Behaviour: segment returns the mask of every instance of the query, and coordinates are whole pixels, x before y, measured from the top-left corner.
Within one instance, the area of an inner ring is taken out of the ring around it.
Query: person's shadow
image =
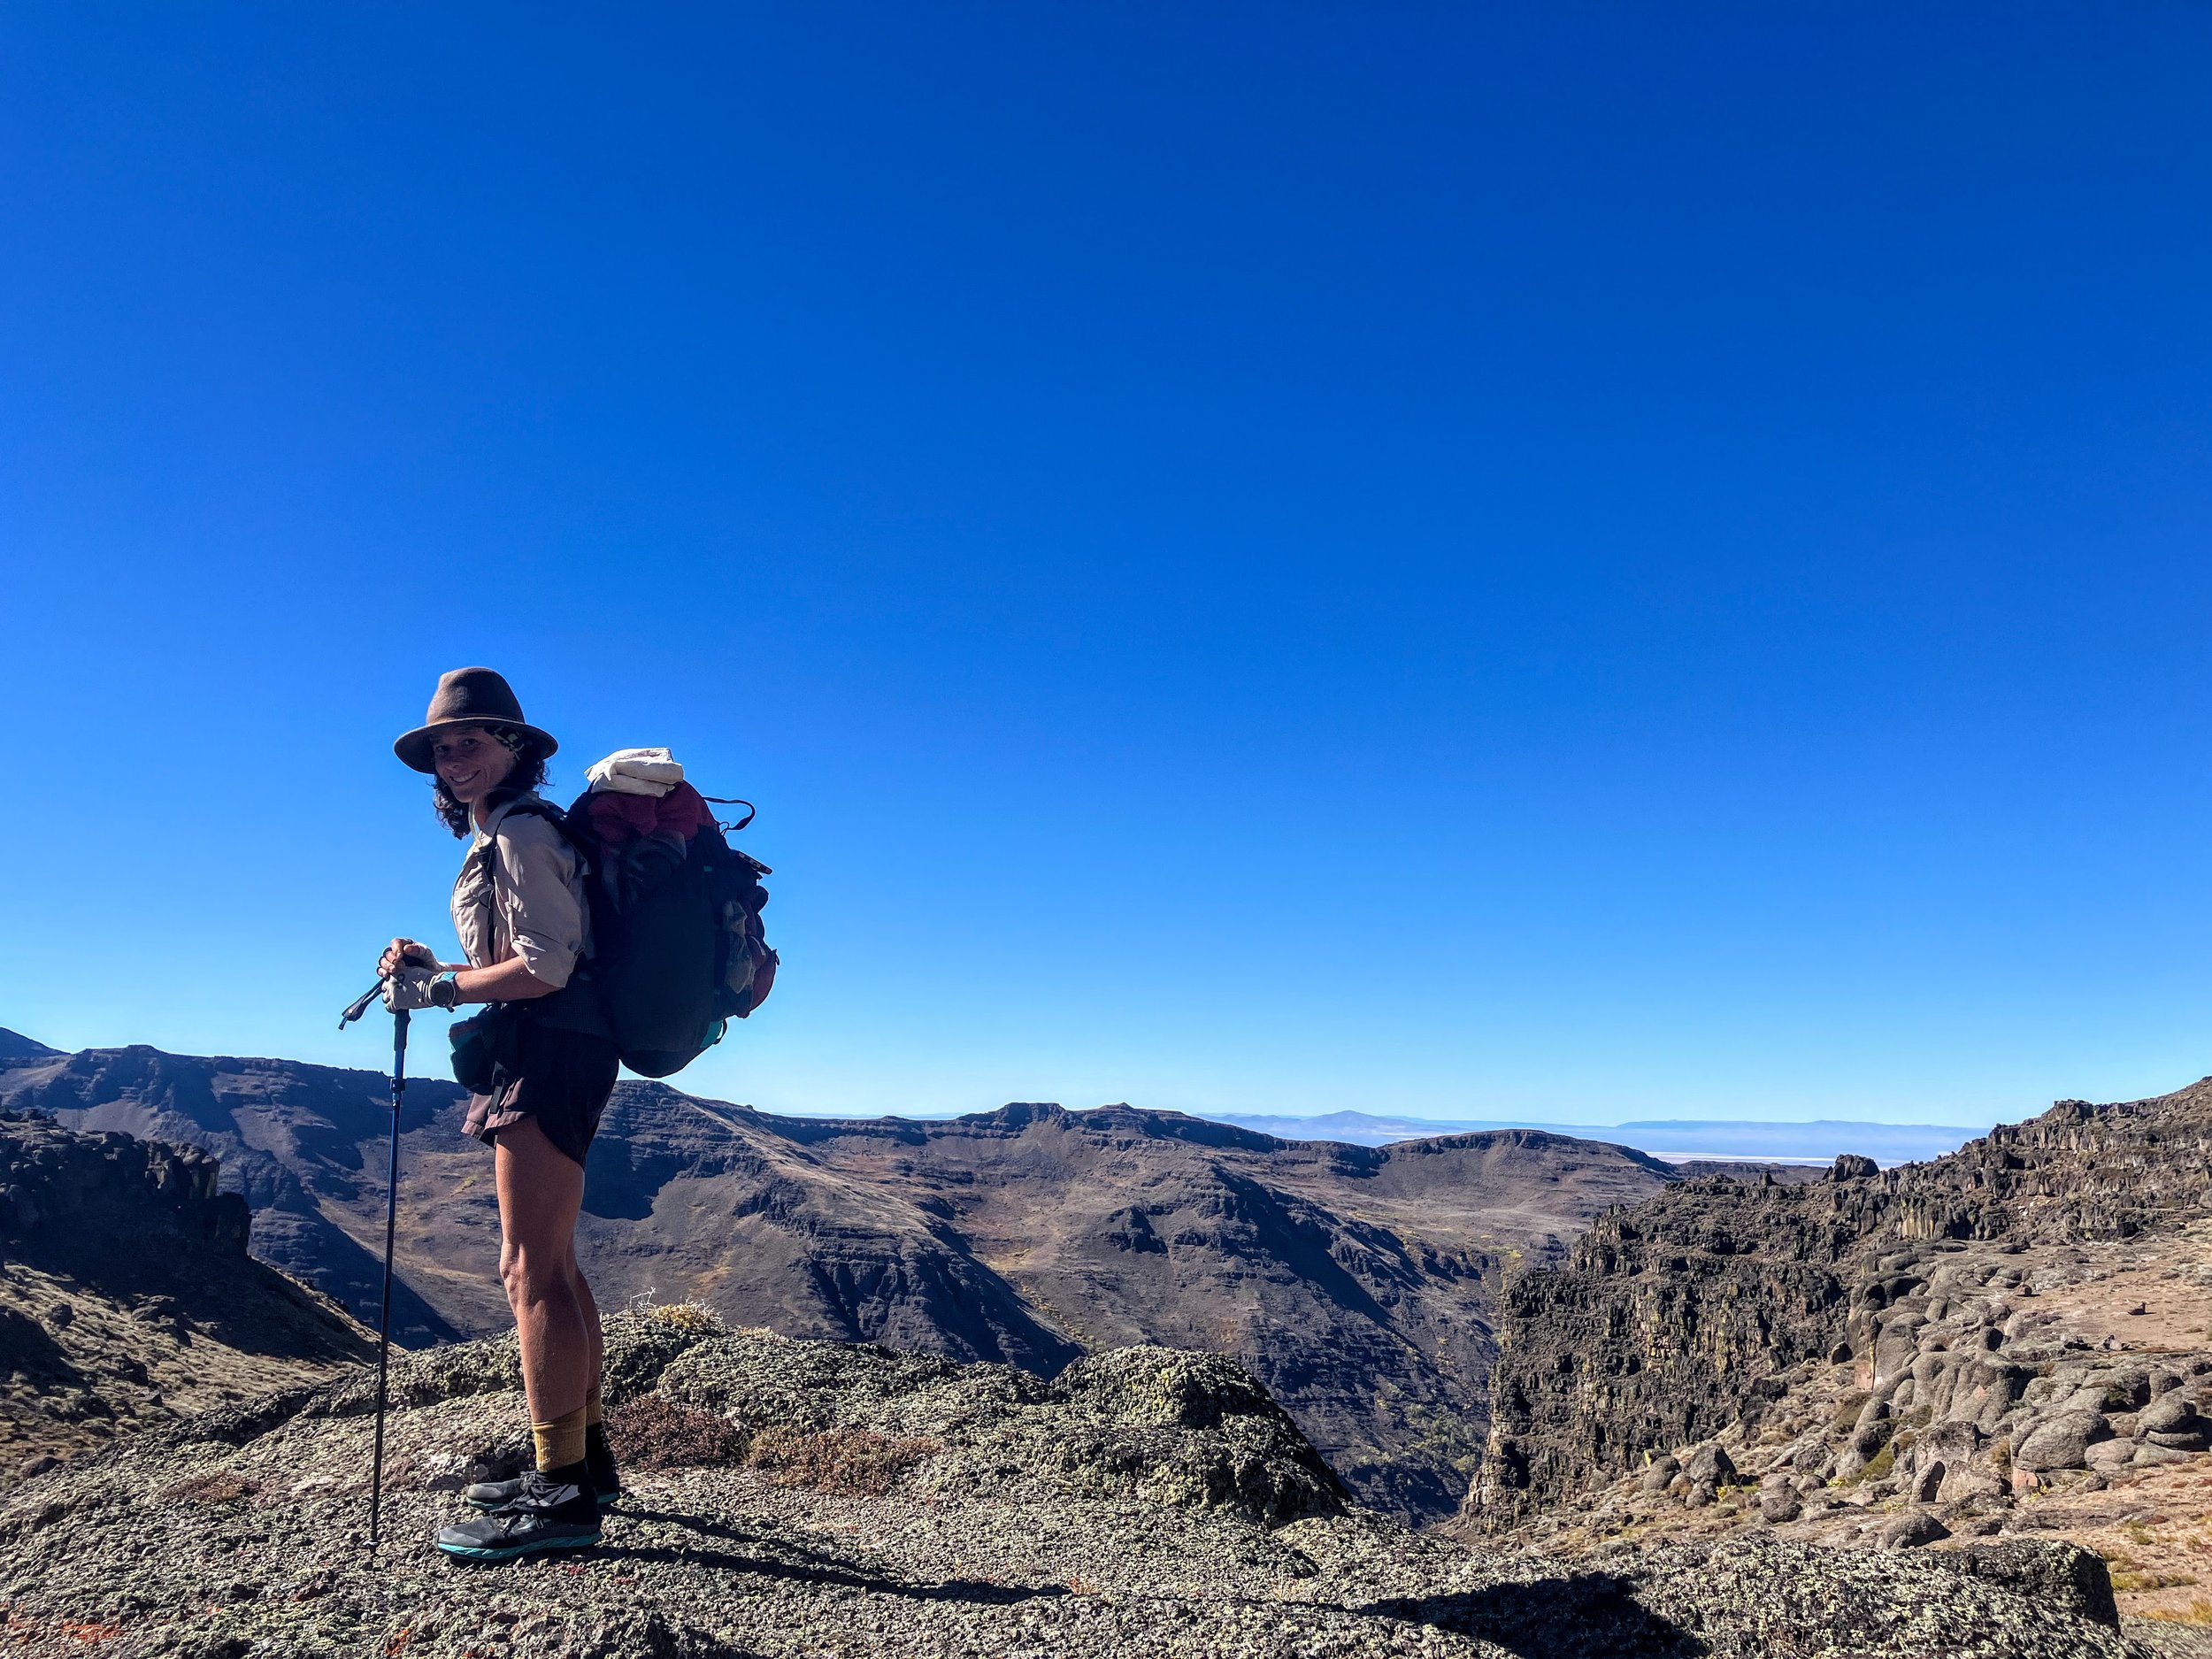
[[[1418,1623],[1487,1641],[1525,1659],[1691,1659],[1711,1652],[1706,1644],[1679,1626],[1650,1612],[1633,1599],[1628,1581],[1594,1571],[1528,1582],[1504,1583],[1477,1591],[1384,1601],[1356,1609],[1361,1614]]]
[[[700,1535],[750,1548],[748,1553],[695,1545],[665,1543],[601,1545],[592,1554],[603,1558],[682,1563],[800,1582],[827,1585],[924,1601],[954,1601],[985,1605],[1005,1605],[1030,1600],[1064,1596],[1071,1593],[1062,1585],[1024,1586],[963,1579],[918,1582],[860,1570],[849,1563],[769,1535],[756,1534],[702,1516],[682,1511],[629,1508],[622,1511],[632,1518],[669,1524]]]
[[[1486,1640],[1525,1659],[1696,1659],[1711,1652],[1707,1644],[1638,1604],[1626,1580],[1602,1573],[1579,1573],[1566,1577],[1502,1584],[1471,1592],[1382,1601],[1346,1609],[1363,1617],[1417,1623]],[[1001,1605],[1071,1594],[1063,1585],[1004,1585],[979,1580],[918,1582],[875,1572],[774,1537],[691,1512],[640,1508],[623,1511],[636,1520],[661,1523],[740,1549],[671,1541],[603,1545],[594,1555],[657,1562],[678,1562],[919,1600]]]

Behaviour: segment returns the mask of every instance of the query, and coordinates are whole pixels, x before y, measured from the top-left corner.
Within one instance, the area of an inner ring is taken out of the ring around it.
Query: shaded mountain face
[[[41,1112],[76,1130],[110,1132],[198,1148],[220,1161],[222,1188],[242,1196],[252,1212],[251,1254],[335,1300],[360,1319],[375,1321],[380,1293],[384,1150],[390,1123],[388,1079],[380,1074],[250,1058],[180,1056],[136,1046],[0,1060],[0,1106]],[[415,1292],[411,1276],[395,1289],[395,1338],[409,1345],[456,1339],[463,1331],[440,1305]],[[455,1084],[419,1079],[410,1083],[407,1118],[414,1139],[443,1119],[457,1125],[465,1097]]]
[[[1029,1104],[949,1122],[787,1119],[689,1096],[659,1083],[619,1085],[590,1161],[579,1246],[603,1304],[695,1296],[735,1322],[795,1337],[872,1341],[1052,1375],[1086,1350],[1154,1342],[1230,1354],[1262,1379],[1363,1501],[1409,1518],[1450,1515],[1465,1490],[1485,1443],[1494,1302],[1509,1265],[1552,1258],[1602,1209],[1645,1198],[1676,1178],[1669,1165],[1625,1149],[1524,1129],[1454,1136],[1379,1148],[1282,1140],[1171,1113]],[[34,1058],[0,1071],[0,1101],[80,1125],[188,1141],[214,1149],[254,1210],[254,1251],[373,1318],[380,1238],[386,1082],[380,1076],[275,1061],[189,1058],[134,1048]],[[504,1326],[490,1153],[458,1133],[463,1098],[451,1084],[415,1080],[408,1087],[397,1258],[409,1300],[396,1325],[414,1343]]]
[[[1655,1191],[1671,1172],[1636,1154],[1521,1130],[1381,1148],[1288,1142],[1171,1113],[1019,1104],[949,1124],[764,1122],[772,1133],[852,1181],[895,1194],[952,1230],[980,1263],[1066,1340],[1089,1349],[1147,1340],[1231,1354],[1263,1379],[1364,1502],[1402,1515],[1428,1517],[1446,1511],[1471,1477],[1486,1425],[1483,1405],[1491,1356],[1490,1309],[1505,1263],[1517,1253],[1554,1251],[1600,1208]]]
[[[217,1165],[203,1153],[114,1134],[78,1134],[29,1113],[0,1116],[0,1481],[11,1480],[46,1458],[274,1388],[315,1381],[371,1356],[367,1335],[335,1307],[247,1255],[248,1208],[237,1194],[219,1193]]]
[[[6,1028],[0,1028],[0,1064],[14,1064],[37,1059],[55,1057],[59,1052]]]

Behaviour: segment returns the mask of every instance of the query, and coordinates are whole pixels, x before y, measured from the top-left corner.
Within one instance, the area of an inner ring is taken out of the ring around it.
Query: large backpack
[[[557,819],[565,836],[584,860],[594,937],[589,964],[626,1067],[655,1079],[672,1075],[722,1039],[730,1018],[744,1018],[770,995],[780,958],[764,939],[759,915],[769,896],[759,880],[771,868],[728,844],[706,798],[684,782],[659,797],[593,791],[579,797]],[[751,823],[751,810],[730,832]]]

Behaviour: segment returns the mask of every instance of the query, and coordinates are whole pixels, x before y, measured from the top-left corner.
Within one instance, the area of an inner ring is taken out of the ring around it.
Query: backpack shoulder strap
[[[580,875],[588,879],[595,867],[594,848],[576,832],[570,814],[553,803],[534,795],[518,797],[507,805],[505,810],[507,817],[527,816],[541,818],[549,823],[578,860]],[[496,849],[496,833],[495,830],[490,839],[495,856]]]

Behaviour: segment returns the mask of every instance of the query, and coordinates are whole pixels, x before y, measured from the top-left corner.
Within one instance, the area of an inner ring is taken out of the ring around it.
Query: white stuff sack
[[[657,796],[664,795],[683,780],[683,768],[664,747],[620,749],[589,766],[586,773],[590,791]]]

